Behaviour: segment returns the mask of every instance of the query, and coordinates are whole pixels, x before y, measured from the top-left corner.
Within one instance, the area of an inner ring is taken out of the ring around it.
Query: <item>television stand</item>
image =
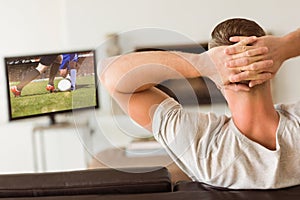
[[[47,165],[49,164],[47,159],[51,153],[54,154],[56,153],[54,161],[59,160],[58,157],[63,157],[70,149],[74,148],[75,151],[78,151],[78,145],[81,150],[83,156],[82,156],[85,167],[87,167],[90,161],[91,157],[87,149],[92,149],[92,135],[93,131],[88,123],[76,124],[72,123],[65,121],[67,122],[57,122],[48,124],[40,125],[33,126],[32,135],[33,158],[34,172],[45,172],[50,170]],[[49,145],[48,137],[56,137],[58,142],[51,145]],[[59,151],[60,147],[62,151],[60,155]],[[79,134],[79,129],[83,130]],[[53,150],[49,150],[50,147]],[[75,155],[70,155],[71,157]],[[64,161],[65,159],[61,160]]]
[[[50,123],[49,122],[49,126],[58,126],[67,125],[71,123],[67,121],[58,122],[56,119],[56,114],[53,113],[53,114],[48,115]]]
[[[52,125],[56,124],[55,114],[51,114],[50,116],[49,114],[50,121],[50,125]]]

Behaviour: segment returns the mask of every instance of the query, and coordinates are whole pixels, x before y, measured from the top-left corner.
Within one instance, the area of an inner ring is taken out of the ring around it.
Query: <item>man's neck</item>
[[[279,120],[278,114],[274,108],[270,86],[270,82],[257,86],[251,89],[250,92],[238,92],[226,90],[225,93],[232,115],[233,120],[238,129],[247,137],[252,140],[264,146],[269,149],[276,149],[276,132]]]

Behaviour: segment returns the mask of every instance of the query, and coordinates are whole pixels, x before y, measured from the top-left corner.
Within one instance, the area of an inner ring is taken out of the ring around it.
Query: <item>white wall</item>
[[[267,30],[276,35],[283,35],[300,27],[299,14],[300,1],[296,0],[275,1],[271,0],[254,0],[250,1],[236,0],[217,0],[213,1],[193,0],[129,0],[125,1],[119,0],[0,0],[0,23],[1,27],[0,40],[0,59],[8,55],[17,55],[65,50],[97,48],[103,44],[107,33],[115,32],[120,33],[148,27],[167,29],[185,36],[191,40],[199,42],[208,40],[210,32],[215,25],[226,18],[235,17],[245,17],[256,20]],[[13,171],[28,171],[32,166],[31,147],[30,138],[32,121],[7,123],[7,109],[4,62],[0,62],[0,108],[1,112],[0,119],[0,141],[7,141],[1,144],[0,152],[8,152],[0,154],[1,163],[0,172]],[[276,101],[289,101],[299,98],[300,79],[298,79],[300,59],[296,59],[286,63],[275,82]],[[124,37],[122,43],[134,45],[143,45],[146,41],[137,40],[131,37]],[[26,158],[23,167],[20,162],[11,158],[21,155]],[[13,148],[14,143],[17,147]]]
[[[0,148],[0,158],[1,162],[0,169],[0,173],[9,172],[16,172],[31,171],[33,168],[32,155],[32,146],[31,139],[32,123],[29,121],[8,124],[7,97],[7,92],[5,87],[6,83],[4,63],[3,56],[19,55],[41,51],[45,52],[61,48],[62,44],[62,25],[60,21],[61,18],[62,8],[61,4],[59,0],[44,1],[34,0],[28,0],[24,1],[20,0],[0,0],[0,24],[1,28],[0,39],[0,55],[1,59],[0,70],[0,97],[1,101],[0,106],[1,113],[0,118],[0,139],[1,143]]]
[[[248,2],[236,0],[229,0],[225,1],[221,0],[209,1],[189,0],[185,1],[179,0],[166,0],[162,1],[156,0],[130,0],[126,1],[112,0],[87,0],[83,2],[82,0],[66,0],[67,8],[66,16],[67,18],[67,28],[69,44],[75,47],[89,45],[94,46],[102,42],[106,33],[113,32],[121,32],[131,30],[136,28],[153,27],[157,27],[174,30],[187,35],[196,41],[207,40],[210,32],[215,25],[225,18],[236,17],[247,17],[255,20],[267,29],[277,34],[282,34],[299,27],[299,22],[291,19],[297,19],[298,15],[298,11],[299,1],[295,0],[280,1],[266,0],[263,1],[255,0]],[[78,22],[85,22],[81,24]]]
[[[5,86],[6,77],[5,76],[3,57],[6,56],[33,54],[39,52],[51,52],[63,48],[63,38],[64,30],[62,13],[63,9],[60,0],[43,1],[37,0],[0,0],[0,19],[1,29],[0,40],[1,48],[0,46],[1,68],[0,72],[1,80],[0,85]],[[7,112],[6,91],[5,87],[0,87],[0,96],[2,100],[0,106],[3,114],[0,119],[1,123],[7,121]]]
[[[189,38],[194,41],[202,42],[208,40],[210,32],[217,23],[227,18],[236,17],[244,17],[252,19],[256,21],[268,31],[275,35],[281,36],[300,27],[298,9],[300,6],[300,2],[296,0],[277,1],[271,0],[266,0],[262,1],[258,0],[247,1],[239,0],[218,0],[212,1],[190,0],[185,1],[181,0],[130,0],[126,1],[110,0],[88,0],[84,1],[78,0],[66,0],[68,7],[66,14],[67,23],[66,26],[68,46],[75,48],[87,46],[92,46],[96,47],[101,46],[105,39],[105,34],[112,32],[122,33],[140,29],[151,27],[166,29],[176,32]],[[276,83],[274,96],[277,102],[296,100],[300,95],[293,91],[299,91],[300,80],[292,78],[299,74],[299,68],[297,67],[300,63],[299,59],[287,63],[280,72],[275,83]],[[137,45],[141,45],[148,41],[134,41],[133,37],[128,37],[123,40],[133,40],[125,42],[132,42]],[[85,23],[79,25],[80,21]]]

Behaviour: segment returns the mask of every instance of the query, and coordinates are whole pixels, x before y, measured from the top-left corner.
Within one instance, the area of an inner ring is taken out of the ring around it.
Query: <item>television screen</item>
[[[96,71],[95,50],[84,50],[86,51],[64,52],[50,54],[36,55],[28,55],[4,58],[6,68],[8,99],[9,104],[8,108],[9,114],[9,120],[13,120],[44,115],[54,116],[57,113],[68,112],[73,110],[91,108],[98,108],[97,75]]]

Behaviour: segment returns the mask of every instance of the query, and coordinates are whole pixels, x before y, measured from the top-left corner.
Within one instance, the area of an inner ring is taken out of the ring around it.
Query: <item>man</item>
[[[270,66],[277,63],[265,59],[273,53],[273,48],[269,54],[264,48],[255,47],[256,43],[259,47],[260,38],[247,37],[231,47],[227,48],[229,38],[236,35],[247,36],[255,35],[259,37],[265,35],[261,27],[252,21],[243,19],[232,19],[219,24],[212,33],[211,49],[205,54],[196,55],[177,52],[151,52],[130,54],[110,59],[103,62],[104,69],[101,74],[101,80],[110,93],[130,116],[142,126],[152,131],[155,137],[165,148],[181,169],[194,180],[220,187],[225,187],[237,189],[254,189],[279,188],[300,184],[299,176],[300,152],[299,124],[300,120],[300,104],[279,106],[275,109],[273,105],[269,80],[275,72]],[[213,114],[190,112],[183,109],[180,104],[153,86],[167,79],[199,77],[197,76],[206,76],[213,80],[223,92],[232,113],[232,117],[220,116]],[[299,49],[297,54],[284,57],[286,59],[300,54]],[[230,56],[223,55],[224,49],[228,54],[237,53]],[[234,42],[242,38],[233,38]],[[227,63],[228,69],[223,65]]]
[[[72,91],[76,89],[76,80],[77,72],[78,54],[76,53],[71,53],[69,54],[63,54],[63,59],[61,64],[59,67],[59,72],[62,77],[65,78],[69,79],[71,83],[71,89]]]

